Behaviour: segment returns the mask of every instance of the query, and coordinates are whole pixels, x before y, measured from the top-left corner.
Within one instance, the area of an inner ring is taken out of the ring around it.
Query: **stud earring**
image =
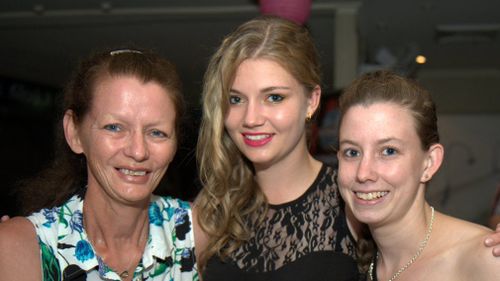
[[[312,118],[312,114],[310,113],[308,113],[305,120],[307,121],[305,122],[310,122]]]

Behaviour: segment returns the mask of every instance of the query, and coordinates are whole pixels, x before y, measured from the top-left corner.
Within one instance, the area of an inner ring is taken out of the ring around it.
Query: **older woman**
[[[78,280],[84,276],[89,280],[198,280],[195,266],[193,234],[191,223],[191,213],[188,203],[179,200],[152,195],[166,171],[175,154],[178,141],[180,117],[183,111],[180,81],[173,64],[150,52],[124,49],[94,54],[82,63],[65,91],[62,125],[65,141],[60,147],[63,151],[52,167],[31,183],[28,193],[32,193],[38,206],[31,205],[33,210],[40,210],[26,217],[15,218],[0,224],[0,280]]]

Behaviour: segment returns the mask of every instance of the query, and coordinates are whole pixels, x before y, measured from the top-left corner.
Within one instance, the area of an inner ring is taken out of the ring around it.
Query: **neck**
[[[260,167],[256,167],[256,173],[255,178],[265,196],[270,204],[282,204],[293,200],[297,198],[305,192],[315,180],[322,164],[308,153],[299,160],[289,161],[282,161],[265,168]]]
[[[404,267],[409,267],[408,263],[412,264],[420,259],[428,243],[427,235],[432,234],[431,224],[432,218],[432,209],[426,202],[419,207],[415,207],[416,211],[407,213],[404,218],[394,223],[377,227],[369,227],[373,237],[376,242],[378,250],[377,270],[378,276],[382,279],[388,279]],[[413,258],[414,262],[410,262]]]
[[[124,204],[115,202],[102,194],[89,187],[86,194],[83,209],[83,213],[85,230],[98,258],[108,267],[117,273],[122,280],[132,280],[134,271],[142,257],[147,240],[149,228],[148,209],[148,204],[142,204],[134,206],[128,206]]]
[[[121,248],[125,246],[138,245],[142,244],[143,237],[147,234],[149,225],[148,212],[148,204],[143,203],[141,206],[128,206],[124,204],[115,202],[94,189],[89,188],[86,194],[83,208],[84,210],[83,214],[84,218],[86,232],[92,242],[98,244],[93,246],[104,246],[107,248]]]

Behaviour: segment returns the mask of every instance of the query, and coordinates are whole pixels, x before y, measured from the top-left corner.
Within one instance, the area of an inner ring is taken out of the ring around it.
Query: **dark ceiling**
[[[209,57],[224,36],[239,24],[259,14],[257,1],[243,0],[196,0],[142,1],[136,0],[106,1],[43,1],[32,0],[28,1],[1,1],[0,6],[0,76],[18,80],[59,87],[63,84],[78,58],[101,46],[118,46],[131,44],[156,49],[177,64],[185,82],[185,91],[195,98],[200,90],[202,77]],[[334,90],[333,79],[334,20],[336,7],[347,5],[356,6],[359,22],[359,70],[370,69],[380,64],[390,64],[406,67],[412,64],[413,57],[419,53],[426,55],[428,62],[419,70],[490,69],[500,72],[500,0],[457,1],[453,0],[376,0],[354,1],[313,0],[312,11],[308,24],[319,48],[322,58],[326,91]]]

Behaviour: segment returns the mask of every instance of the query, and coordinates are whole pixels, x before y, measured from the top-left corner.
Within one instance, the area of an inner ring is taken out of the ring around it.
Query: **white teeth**
[[[127,175],[136,176],[144,176],[146,173],[146,171],[135,171],[127,169],[121,168],[120,171],[121,172]]]
[[[245,135],[245,138],[255,141],[264,139],[268,137],[270,135],[265,134],[267,135]]]
[[[384,196],[389,193],[386,191],[382,191],[384,192],[368,192],[370,193],[355,192],[356,196],[361,199],[366,200],[374,200],[380,198]]]

